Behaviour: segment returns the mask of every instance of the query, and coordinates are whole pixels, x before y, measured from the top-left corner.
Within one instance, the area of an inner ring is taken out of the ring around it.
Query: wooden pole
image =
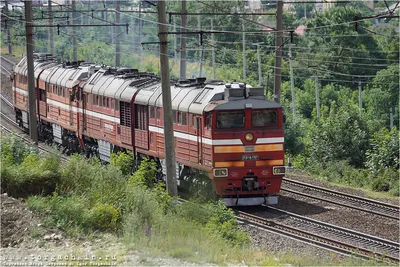
[[[165,151],[166,173],[166,184],[168,192],[171,196],[177,196],[177,184],[175,176],[176,172],[174,136],[173,129],[172,110],[169,67],[168,48],[168,34],[159,34],[160,48],[161,81],[162,91],[163,110],[164,128],[164,136],[165,140],[164,145]],[[167,31],[165,1],[166,0],[159,0],[157,5],[158,11],[159,32],[167,32]]]

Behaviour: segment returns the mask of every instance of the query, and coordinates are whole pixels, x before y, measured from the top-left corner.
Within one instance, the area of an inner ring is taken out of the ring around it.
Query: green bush
[[[399,142],[399,132],[395,127],[390,131],[386,129],[381,129],[379,132],[375,133],[371,141],[371,148],[366,152],[367,158],[366,166],[374,173],[378,173],[382,172],[386,169],[399,169],[399,151],[400,147]]]
[[[209,203],[205,205],[200,203],[190,202],[183,203],[183,204],[176,207],[176,212],[179,217],[196,223],[205,227],[210,233],[218,235],[227,240],[231,244],[236,246],[237,245],[241,246],[247,244],[250,240],[247,234],[239,229],[234,213],[231,209],[228,208],[220,201],[216,203]]]
[[[118,230],[120,221],[121,221],[121,215],[119,210],[110,205],[106,204],[99,204],[90,210],[90,214],[87,222],[89,226],[95,230],[100,230],[102,231],[111,230],[115,231]]]
[[[13,165],[17,165],[21,164],[26,157],[31,154],[35,153],[36,149],[28,145],[20,138],[16,136],[12,135],[8,135],[0,138],[1,156],[1,162],[6,166]]]
[[[72,156],[62,174],[61,180],[57,189],[58,193],[61,195],[72,195],[88,199],[93,206],[98,203],[111,205],[119,209],[122,207],[125,197],[125,193],[127,182],[126,178],[118,167],[108,165],[102,166],[98,160],[94,159],[85,159],[84,157],[77,155]]]
[[[115,166],[119,168],[124,175],[127,175],[132,174],[134,159],[132,152],[118,152],[117,154],[113,153],[111,154],[110,163],[111,166]]]
[[[43,197],[37,196],[28,198],[28,205],[30,209],[43,215],[44,215],[44,222],[49,226],[54,226],[66,230],[77,227],[83,230],[87,230],[88,226],[88,213],[89,209],[88,201],[81,198],[75,197],[65,197],[55,194],[48,197]]]
[[[25,197],[31,195],[45,194],[46,195],[51,193],[55,190],[56,186],[59,181],[61,176],[60,171],[60,156],[46,155],[41,160],[35,153],[30,153],[25,156],[22,162],[18,165],[10,165],[2,164],[2,168],[1,172],[2,178],[1,188],[3,192],[5,192],[14,197]]]
[[[157,164],[155,161],[144,158],[140,164],[138,168],[129,179],[129,184],[137,184],[146,186],[148,188],[152,188],[154,185],[156,180],[157,168]]]
[[[78,229],[79,231],[90,232],[98,230],[105,231],[109,230],[114,231],[118,230],[120,226],[121,216],[120,211],[110,205],[104,204],[99,204],[90,209],[90,205],[89,201],[83,198],[71,196],[67,197],[54,194],[52,196],[46,197],[35,196],[28,198],[28,205],[31,210],[44,216],[44,221],[48,226],[52,226],[69,231],[72,229]]]

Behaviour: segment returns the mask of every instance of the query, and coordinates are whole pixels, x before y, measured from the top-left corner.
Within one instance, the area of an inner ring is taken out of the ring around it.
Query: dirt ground
[[[22,199],[16,199],[11,197],[6,194],[1,194],[1,233],[0,266],[144,266],[199,266],[196,264],[190,263],[167,257],[160,257],[148,254],[146,251],[135,251],[127,249],[116,236],[108,235],[103,235],[100,237],[68,238],[67,234],[57,229],[53,229],[45,228],[41,223],[40,218],[29,210],[26,202]]]

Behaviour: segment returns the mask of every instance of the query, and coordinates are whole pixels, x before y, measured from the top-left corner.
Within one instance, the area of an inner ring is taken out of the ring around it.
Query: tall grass
[[[44,189],[52,188],[52,194],[47,196],[40,194],[29,197],[27,202],[30,209],[41,215],[45,225],[57,227],[72,235],[92,234],[109,232],[123,237],[124,242],[128,248],[150,251],[155,254],[169,255],[184,260],[202,263],[231,264],[279,265],[282,261],[297,264],[316,262],[310,257],[303,261],[291,256],[282,256],[283,260],[276,259],[271,253],[251,248],[249,237],[239,227],[231,211],[221,203],[186,203],[178,206],[167,193],[162,184],[155,184],[155,163],[144,160],[137,173],[130,175],[126,164],[130,156],[121,156],[121,164],[103,165],[96,159],[86,159],[78,155],[72,156],[62,172],[60,168],[60,160],[53,156],[38,157],[35,152],[13,139],[5,139],[1,144],[2,174],[8,175],[5,179],[8,186],[3,190],[12,190],[28,184],[36,184],[41,181]]]
[[[24,197],[35,194],[51,194],[54,190],[61,177],[60,168],[60,154],[55,152],[52,154],[39,157],[35,150],[30,147],[18,138],[14,136],[6,136],[0,139],[0,150],[1,154],[0,159],[1,176],[2,180],[1,186],[1,190],[14,197]]]

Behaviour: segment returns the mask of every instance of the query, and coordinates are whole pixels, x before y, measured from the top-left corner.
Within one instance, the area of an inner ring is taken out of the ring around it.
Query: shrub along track
[[[297,181],[290,179],[284,178],[283,181],[281,191],[287,192],[303,196],[310,198],[319,200],[349,208],[362,211],[381,216],[397,220],[399,220],[400,211],[398,206],[393,205],[370,199],[344,193]]]
[[[16,136],[21,139],[26,143],[32,146],[37,146],[27,137],[23,136],[16,133],[16,131],[20,132],[22,131],[18,124],[11,119],[2,112],[0,112],[1,117],[2,119],[1,130],[9,134],[15,135]],[[48,153],[53,153],[53,152],[49,150],[46,146],[42,145],[40,141],[37,147],[38,149],[43,152]],[[65,156],[61,156],[61,160],[65,163],[68,159],[69,158]]]
[[[399,265],[399,260],[400,244],[395,242],[368,235],[348,229],[336,226],[271,207],[263,207],[275,216],[283,216],[287,218],[282,222],[277,222],[273,220],[257,216],[239,209],[235,209],[238,221],[244,223],[248,224],[254,227],[288,237],[342,254],[357,257],[364,259],[370,259]]]

